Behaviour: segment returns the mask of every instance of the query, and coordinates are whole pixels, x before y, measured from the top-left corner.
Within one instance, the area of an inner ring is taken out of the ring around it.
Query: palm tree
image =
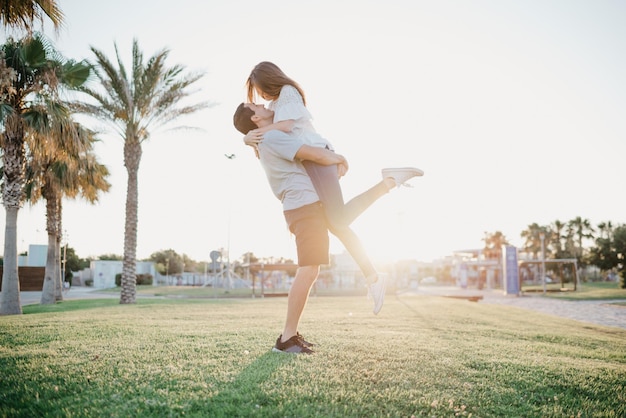
[[[559,220],[555,220],[551,225],[552,232],[550,241],[554,246],[553,250],[554,258],[567,258],[565,255],[563,240],[565,238],[563,232],[567,225]]]
[[[61,270],[59,264],[62,233],[62,197],[76,198],[79,194],[91,203],[97,201],[99,192],[108,190],[110,185],[106,180],[108,173],[106,167],[98,163],[92,151],[95,138],[94,133],[76,124],[77,137],[79,141],[65,141],[65,132],[55,132],[47,138],[34,141],[29,148],[31,155],[26,193],[32,203],[44,198],[46,202],[46,208],[48,243],[47,256],[41,304],[50,304],[63,299]]]
[[[528,228],[520,233],[521,237],[525,239],[524,244],[524,250],[533,254],[533,258],[537,260],[538,255],[541,250],[541,234],[543,233],[545,238],[548,236],[547,232],[547,228],[543,226],[539,226],[536,222],[526,227]]]
[[[614,229],[613,225],[611,221],[605,221],[607,222],[602,222],[597,225],[600,234],[599,238],[611,239],[613,234]]]
[[[583,263],[583,239],[593,239],[595,230],[588,219],[582,219],[581,217],[577,217],[574,219],[569,221],[568,225],[571,229],[573,233],[576,240],[577,246],[577,255],[579,259],[579,263]]]
[[[5,27],[13,29],[24,29],[29,33],[33,33],[33,25],[35,20],[39,20],[43,23],[44,16],[48,17],[53,24],[55,30],[59,30],[63,22],[64,16],[59,7],[56,0],[3,0],[0,4],[0,21]]]
[[[201,73],[183,75],[184,67],[179,64],[168,68],[165,62],[170,50],[163,49],[145,62],[136,38],[132,48],[132,65],[130,73],[128,73],[115,44],[117,66],[112,62],[98,49],[90,47],[96,58],[94,70],[103,92],[87,87],[81,89],[97,102],[95,103],[76,103],[77,110],[108,122],[124,141],[124,162],[128,175],[125,214],[124,248],[121,297],[120,304],[135,303],[136,287],[136,255],[138,214],[138,171],[142,153],[142,144],[149,139],[152,130],[168,124],[180,116],[190,114],[208,106],[206,102],[185,106],[178,106],[179,102],[190,95],[188,88],[202,77]]]
[[[17,260],[17,216],[24,199],[25,167],[25,137],[35,132],[43,135],[59,129],[64,129],[68,132],[72,131],[74,125],[68,123],[69,110],[59,100],[58,93],[61,87],[74,88],[85,82],[89,74],[89,67],[83,63],[65,61],[39,34],[16,41],[10,38],[0,49],[0,126],[3,130],[0,140],[3,166],[2,181],[2,201],[6,212],[4,258],[4,266],[0,299],[0,314],[21,314]]]
[[[504,234],[500,231],[495,231],[497,232],[491,233],[485,232],[485,237],[483,240],[485,244],[484,248],[485,258],[490,259],[500,260],[502,256],[502,245],[509,245],[508,241]]]

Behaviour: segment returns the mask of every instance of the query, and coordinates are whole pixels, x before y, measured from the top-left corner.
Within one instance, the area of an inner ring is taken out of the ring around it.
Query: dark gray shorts
[[[329,240],[328,229],[324,210],[320,202],[316,202],[296,209],[284,211],[284,215],[291,233],[295,234],[299,266],[316,266],[329,264]]]

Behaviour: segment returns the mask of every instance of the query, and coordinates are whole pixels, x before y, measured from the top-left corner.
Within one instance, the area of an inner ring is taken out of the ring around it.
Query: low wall
[[[19,267],[18,272],[20,284],[20,291],[41,291],[43,287],[43,283],[45,274],[45,267]],[[3,273],[3,268],[4,267],[0,266],[0,278]],[[0,292],[2,285],[0,279]]]

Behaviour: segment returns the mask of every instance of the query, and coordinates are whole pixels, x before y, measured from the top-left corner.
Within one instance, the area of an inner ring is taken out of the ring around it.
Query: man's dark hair
[[[236,110],[233,117],[233,121],[234,125],[237,130],[245,135],[252,130],[258,128],[258,127],[251,119],[255,114],[253,110],[248,107],[246,107],[244,103],[241,103]]]

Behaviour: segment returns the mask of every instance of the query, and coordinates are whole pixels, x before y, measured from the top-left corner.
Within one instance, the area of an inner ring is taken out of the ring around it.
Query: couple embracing
[[[305,94],[300,85],[290,78],[276,65],[270,62],[260,62],[251,72],[247,82],[247,103],[241,103],[234,113],[233,121],[236,129],[245,135],[244,142],[253,148],[265,172],[272,191],[282,203],[285,219],[290,231],[295,237],[298,261],[298,269],[288,295],[287,315],[283,331],[276,341],[273,350],[278,352],[310,354],[314,352],[312,343],[306,340],[298,331],[299,321],[306,305],[311,288],[319,275],[320,265],[329,264],[329,231],[339,239],[358,265],[367,282],[369,296],[373,302],[373,313],[378,314],[383,305],[386,287],[386,276],[377,272],[358,237],[349,225],[373,203],[392,189],[400,186],[413,177],[424,175],[422,170],[411,167],[382,169],[382,180],[369,189],[347,202],[344,200],[339,180],[348,170],[348,163],[345,157],[335,152],[330,142],[317,133],[312,123],[312,117],[306,106]],[[268,101],[268,107],[255,103],[259,98]]]

